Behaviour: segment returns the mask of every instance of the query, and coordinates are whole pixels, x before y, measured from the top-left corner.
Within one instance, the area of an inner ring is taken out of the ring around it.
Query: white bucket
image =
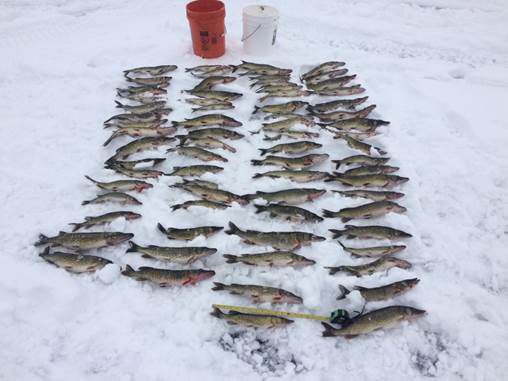
[[[274,7],[262,5],[251,5],[243,8],[243,35],[242,40],[245,53],[250,54],[267,54],[275,43],[279,16],[278,11]]]

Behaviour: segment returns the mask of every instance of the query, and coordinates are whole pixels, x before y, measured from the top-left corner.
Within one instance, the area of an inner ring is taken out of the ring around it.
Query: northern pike
[[[154,188],[152,184],[143,181],[135,180],[119,180],[108,182],[102,182],[95,180],[85,174],[85,178],[94,183],[98,187],[103,190],[124,192],[127,191],[133,191],[142,192],[146,189]]]
[[[211,270],[198,269],[180,270],[172,270],[162,269],[145,266],[140,267],[135,271],[131,266],[127,265],[125,269],[122,271],[122,275],[130,277],[138,281],[149,281],[154,283],[161,287],[174,286],[184,286],[193,285],[199,282],[210,278],[214,276],[215,272]]]
[[[267,192],[257,191],[254,195],[250,195],[250,199],[254,199],[261,198],[267,201],[267,202],[284,204],[293,205],[304,203],[309,201],[311,202],[325,194],[326,190],[322,189],[302,188],[294,188],[273,192]]]
[[[58,235],[53,237],[48,237],[42,234],[39,235],[39,239],[35,244],[35,246],[48,244],[54,246],[61,246],[69,249],[82,250],[87,250],[103,248],[104,247],[117,245],[133,238],[134,234],[130,233],[116,232],[98,232],[76,233],[68,233],[60,231]]]
[[[230,284],[226,284],[218,282],[214,282],[213,291],[229,291],[230,294],[248,297],[254,303],[265,303],[280,304],[284,303],[291,304],[302,304],[304,299],[290,292],[283,289],[273,287],[249,284],[238,284],[234,283]]]
[[[288,169],[296,170],[308,168],[319,164],[323,162],[328,159],[329,155],[327,154],[309,154],[304,156],[298,157],[284,157],[272,155],[267,155],[264,159],[260,160],[251,160],[251,164],[255,166],[268,165],[274,165],[282,167]]]
[[[382,301],[386,300],[391,299],[408,291],[415,287],[419,282],[419,278],[414,278],[410,279],[407,279],[382,286],[371,288],[364,287],[360,286],[355,286],[350,290],[340,284],[339,286],[341,294],[337,299],[342,299],[353,290],[359,291],[361,295],[367,302],[376,301]]]
[[[205,247],[164,247],[152,245],[142,247],[131,241],[128,242],[130,246],[126,253],[136,252],[142,254],[142,257],[166,261],[168,262],[182,264],[190,264],[196,261],[216,253],[218,249]]]
[[[108,202],[118,203],[124,205],[141,205],[142,203],[134,197],[122,192],[110,192],[100,195],[93,199],[84,201],[80,205],[110,203]]]
[[[395,239],[408,238],[412,237],[412,235],[403,231],[388,227],[382,226],[363,226],[345,225],[343,230],[329,229],[333,234],[333,238],[336,238],[344,236],[348,239],[360,238],[361,239]]]
[[[294,322],[293,321],[285,318],[276,316],[268,315],[246,314],[233,311],[226,313],[223,312],[217,308],[214,308],[213,312],[209,313],[213,316],[225,321],[230,324],[240,325],[249,327],[254,328],[271,328],[284,327]]]
[[[64,268],[66,270],[73,273],[79,273],[94,272],[101,269],[107,265],[113,263],[112,261],[101,257],[90,255],[62,252],[55,252],[51,253],[48,246],[39,256],[48,262],[58,267]]]
[[[295,182],[302,183],[313,181],[321,180],[327,177],[329,173],[317,171],[295,170],[280,170],[278,171],[270,171],[262,173],[258,173],[254,174],[253,178],[257,178],[266,177],[277,179],[278,178],[283,178],[288,179]]]
[[[162,233],[166,235],[168,239],[183,240],[192,240],[201,235],[208,237],[214,234],[223,229],[223,227],[211,226],[206,226],[191,228],[164,228],[162,224],[158,223],[157,227]]]
[[[305,209],[298,207],[294,206],[282,205],[278,204],[258,205],[253,205],[256,209],[256,214],[264,212],[268,212],[271,217],[280,217],[286,220],[294,222],[309,222],[313,223],[323,221],[323,218]]]
[[[384,256],[373,261],[362,265],[348,265],[333,267],[326,267],[331,275],[335,274],[338,272],[343,272],[359,277],[366,275],[371,275],[377,272],[385,271],[395,267],[403,269],[407,269],[411,268],[411,263],[404,260],[388,256]]]
[[[136,213],[129,211],[118,211],[114,212],[110,212],[102,215],[96,216],[91,216],[85,217],[85,221],[80,223],[70,223],[69,225],[73,226],[72,233],[82,228],[87,229],[91,227],[99,225],[108,224],[115,220],[119,218],[123,218],[128,221],[136,219],[141,218],[141,214]]]
[[[379,217],[387,214],[391,212],[401,214],[406,212],[406,208],[392,201],[375,201],[373,202],[355,207],[348,208],[344,208],[336,212],[327,210],[323,210],[323,217],[328,218],[341,218],[341,222],[347,222],[353,219],[369,219]]]
[[[311,265],[315,264],[315,261],[289,251],[273,251],[269,252],[252,254],[242,254],[238,256],[228,254],[224,254],[223,257],[227,259],[225,263],[242,263],[247,265],[258,266],[281,267],[287,266],[298,267]]]

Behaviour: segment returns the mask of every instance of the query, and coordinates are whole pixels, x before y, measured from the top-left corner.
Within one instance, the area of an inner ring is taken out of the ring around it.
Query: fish
[[[368,116],[377,106],[375,104],[366,107],[360,110],[354,111],[334,111],[327,113],[313,113],[313,115],[318,118],[324,123],[332,123],[339,120],[345,120],[355,118],[364,118]]]
[[[365,300],[366,302],[379,301],[384,301],[400,295],[412,289],[421,281],[417,278],[413,278],[411,279],[407,279],[382,286],[378,287],[370,288],[360,286],[356,286],[352,288],[352,290],[359,291],[361,295]],[[339,300],[345,298],[345,296],[352,291],[343,286],[339,284],[339,288],[342,294],[337,298]]]
[[[210,90],[213,88],[211,87],[221,84],[225,84],[230,83],[236,80],[236,77],[228,76],[208,76],[208,77],[204,79],[197,85],[192,89],[194,90],[205,91]]]
[[[317,143],[309,141],[299,141],[299,142],[280,144],[267,148],[263,149],[258,149],[260,150],[262,157],[268,153],[278,153],[282,152],[288,154],[298,154],[307,152],[311,150],[317,149],[322,147],[322,144]]]
[[[177,131],[175,127],[146,127],[142,128],[138,127],[123,127],[119,126],[112,134],[103,144],[103,146],[106,146],[112,141],[116,138],[122,136],[127,135],[131,137],[153,137],[168,136],[173,134]]]
[[[182,186],[182,188],[198,197],[209,201],[230,204],[233,202],[236,202],[241,205],[245,205],[249,203],[249,197],[245,195],[237,195],[228,191],[217,189],[212,189],[208,187],[202,186],[198,184],[187,183]]]
[[[325,96],[343,96],[359,94],[364,92],[367,90],[364,88],[360,86],[362,85],[351,85],[353,86],[348,86],[336,88],[335,89],[327,90],[316,91],[317,96],[318,95]]]
[[[381,126],[386,126],[390,124],[390,122],[382,120],[377,119],[365,118],[350,118],[352,119],[338,120],[330,124],[325,125],[328,127],[331,127],[338,130],[350,130],[369,131],[377,128]]]
[[[341,218],[341,222],[347,222],[353,219],[369,219],[379,217],[392,212],[400,214],[404,213],[408,210],[406,208],[392,201],[375,201],[370,203],[350,208],[344,208],[336,212],[327,210],[323,210],[323,217],[328,218]]]
[[[98,232],[76,233],[68,233],[60,231],[58,235],[53,237],[48,237],[42,234],[39,235],[39,240],[33,245],[38,246],[48,244],[52,246],[61,246],[69,249],[82,250],[100,249],[104,247],[117,245],[133,238],[134,234],[130,233],[116,232]]]
[[[390,306],[362,314],[354,318],[338,330],[329,324],[323,322],[322,324],[325,329],[322,334],[325,337],[342,336],[348,339],[353,338],[359,335],[366,334],[379,329],[390,327],[401,321],[410,321],[422,317],[426,312],[426,311],[406,306]]]
[[[176,204],[170,207],[173,211],[175,210],[184,209],[186,210],[191,207],[196,206],[204,207],[212,209],[225,209],[230,207],[232,205],[229,205],[224,203],[214,202],[207,200],[191,200],[180,204]]]
[[[313,84],[326,80],[343,76],[348,73],[348,69],[342,68],[343,69],[332,70],[332,71],[320,73],[306,78],[305,82],[308,84]]]
[[[112,202],[117,203],[124,205],[142,205],[142,202],[131,196],[125,193],[119,192],[107,192],[109,193],[102,194],[91,200],[82,201],[81,205],[94,204],[99,204]]]
[[[172,270],[162,269],[145,266],[140,267],[135,271],[130,265],[126,265],[126,268],[121,273],[138,281],[149,281],[154,283],[161,287],[174,286],[185,286],[192,285],[210,278],[214,276],[215,272],[211,270],[198,269],[178,270]]]
[[[187,145],[191,144],[198,147],[203,148],[207,148],[211,149],[218,148],[234,153],[236,153],[236,149],[233,147],[223,142],[218,139],[211,137],[194,137],[191,135],[180,135],[176,136],[180,141],[180,145]]]
[[[266,138],[263,140],[271,141],[280,139],[283,136],[285,136],[292,139],[304,139],[317,138],[320,136],[319,133],[316,133],[308,131],[288,130],[281,130],[276,132],[279,134],[274,137],[270,138]]]
[[[155,112],[162,109],[168,109],[164,106],[166,106],[166,101],[160,100],[162,101],[156,101],[152,103],[150,103],[139,105],[132,106],[130,105],[125,105],[117,101],[115,101],[116,105],[117,108],[121,108],[131,113],[138,114],[143,114],[153,112]]]
[[[223,171],[223,168],[221,167],[210,165],[193,165],[184,167],[178,166],[173,166],[173,172],[166,175],[171,176],[180,176],[185,177],[187,176],[198,177],[206,173],[211,173],[215,174]]]
[[[285,114],[292,113],[309,104],[307,102],[299,101],[290,101],[284,103],[267,105],[261,106],[254,106],[254,110],[253,114],[260,112],[275,114]]]
[[[365,247],[361,248],[347,247],[339,241],[339,243],[344,251],[350,253],[354,257],[379,257],[394,254],[404,250],[407,247],[404,245],[389,245],[385,246]]]
[[[351,110],[355,109],[355,107],[367,101],[368,97],[364,97],[352,99],[341,99],[320,103],[313,105],[308,105],[307,110],[313,113],[325,113],[333,111],[342,108],[346,109]]]
[[[373,261],[365,264],[359,265],[349,265],[333,267],[324,267],[329,270],[329,272],[332,276],[338,272],[343,272],[359,277],[366,275],[371,275],[377,272],[386,271],[394,267],[397,267],[403,269],[409,269],[412,265],[408,262],[404,260],[388,256],[384,256]]]
[[[80,223],[70,223],[69,225],[73,226],[72,233],[82,228],[88,229],[94,226],[108,224],[115,220],[119,218],[123,218],[128,221],[143,217],[140,214],[129,211],[117,211],[115,212],[110,212],[102,215],[85,217],[85,221]]]
[[[173,110],[169,108],[165,108],[161,109],[154,111],[142,113],[125,113],[117,114],[104,121],[104,125],[112,125],[112,123],[116,123],[120,122],[125,123],[134,123],[141,122],[150,123],[157,122],[161,121],[162,117],[170,113]]]
[[[310,127],[314,125],[314,123],[312,119],[306,116],[293,116],[293,117],[270,123],[262,123],[262,129],[266,131],[273,131],[278,132],[282,130],[287,130],[296,125],[301,124]]]
[[[263,160],[251,160],[251,164],[255,166],[268,165],[274,165],[282,167],[287,169],[291,169],[295,170],[308,168],[319,164],[327,160],[329,156],[328,154],[309,154],[304,156],[298,157],[283,157],[279,156],[271,155],[266,156]]]
[[[356,74],[352,75],[328,79],[318,82],[307,82],[307,88],[318,92],[329,91],[333,91],[340,88],[344,88],[343,85],[347,84],[356,78]]]
[[[130,94],[128,95],[124,94],[121,98],[134,102],[138,102],[138,103],[151,105],[160,101],[163,101],[161,96],[159,95],[134,94]]]
[[[128,69],[123,71],[124,75],[127,76],[131,74],[142,74],[154,76],[157,76],[165,74],[169,72],[175,71],[178,67],[175,65],[161,65],[157,66],[149,66],[139,67]]]
[[[230,102],[222,102],[220,103],[207,105],[194,108],[192,108],[192,112],[202,112],[206,111],[225,110],[233,109],[236,107]]]
[[[115,154],[110,158],[105,163],[121,159],[122,160],[126,159],[132,154],[146,150],[155,149],[163,145],[167,145],[175,141],[177,139],[173,137],[157,137],[144,137],[130,142],[116,149]]]
[[[329,229],[329,231],[333,233],[333,238],[336,238],[344,236],[348,239],[352,239],[356,238],[363,239],[397,239],[408,238],[412,237],[412,235],[403,231],[388,227],[375,225],[371,226],[364,226],[344,225],[345,230]]]
[[[188,132],[187,136],[194,138],[200,137],[201,138],[203,137],[220,138],[232,140],[237,140],[242,138],[245,136],[237,132],[222,128],[203,128],[205,129],[194,130]]]
[[[185,71],[190,73],[195,76],[201,78],[205,78],[209,76],[227,75],[233,71],[234,67],[233,65],[202,65],[192,68],[186,68]]]
[[[168,239],[181,240],[186,240],[190,241],[202,235],[208,237],[218,232],[223,229],[223,227],[211,226],[206,226],[191,228],[164,228],[162,224],[158,223],[157,227],[162,233],[166,235]]]
[[[117,94],[119,97],[123,97],[127,98],[133,95],[144,95],[153,96],[167,94],[167,90],[156,86],[138,86],[140,87],[117,88]]]
[[[276,76],[272,78],[268,78],[260,77],[261,78],[255,80],[249,87],[251,88],[258,87],[271,86],[278,85],[282,85],[290,83],[290,78],[287,76]]]
[[[190,94],[200,98],[213,99],[221,101],[232,101],[238,99],[244,95],[240,93],[231,92],[227,91],[207,90],[191,90],[186,92]]]
[[[112,261],[101,257],[90,255],[62,252],[55,252],[51,253],[49,247],[44,248],[46,249],[38,255],[46,261],[70,272],[80,274],[78,273],[94,272],[101,269],[107,265],[113,263]]]
[[[386,174],[393,173],[399,170],[399,167],[383,165],[372,165],[368,166],[363,166],[347,170],[343,173],[346,175],[351,175],[355,176],[359,175],[378,174]]]
[[[370,155],[372,151],[374,151],[381,155],[385,155],[388,153],[387,152],[380,148],[366,143],[353,138],[347,135],[342,135],[341,137],[347,144],[351,149],[354,149],[362,152],[367,155]]]
[[[228,160],[222,156],[206,150],[198,147],[183,146],[179,146],[174,148],[168,149],[167,152],[175,152],[181,155],[190,157],[195,158],[202,161],[215,161],[228,162]]]
[[[187,180],[184,179],[181,183],[176,183],[171,186],[174,187],[178,187],[183,188],[183,186],[188,185],[197,185],[203,187],[205,187],[211,189],[217,189],[219,188],[218,184],[210,181],[202,180],[199,179]]]
[[[345,66],[345,62],[337,61],[328,61],[326,62],[321,64],[313,68],[300,76],[301,81],[302,80],[306,80],[310,77],[318,75],[335,70],[341,67]]]
[[[408,178],[395,175],[384,174],[362,175],[358,176],[344,175],[333,171],[333,174],[323,181],[328,182],[335,181],[347,186],[366,187],[376,187],[391,188],[402,184],[410,180]]]
[[[309,201],[311,202],[318,198],[322,196],[326,193],[326,189],[298,188],[294,188],[273,192],[267,192],[257,191],[254,195],[250,195],[250,199],[254,199],[261,198],[268,202],[293,205],[304,203]]]
[[[224,254],[223,257],[227,259],[225,263],[242,263],[247,265],[258,266],[281,267],[287,266],[296,267],[308,266],[315,264],[315,261],[289,251],[273,251],[269,252],[252,254],[242,254],[238,256],[228,254]]]
[[[123,166],[121,161],[109,161],[105,166],[105,168],[110,169],[120,174],[124,175],[128,177],[139,179],[152,179],[150,178],[158,179],[158,177],[167,175],[164,172],[156,170],[148,169],[131,169]]]
[[[169,86],[170,83],[172,79],[172,77],[164,76],[159,76],[155,77],[128,77],[125,79],[129,82],[136,83],[134,84],[145,86],[154,86],[165,87]]]
[[[165,158],[145,158],[145,159],[126,161],[116,161],[109,163],[111,164],[115,164],[127,169],[131,170],[138,169],[138,167],[142,168],[153,167],[165,161],[167,159]]]
[[[193,105],[204,106],[215,105],[220,104],[227,105],[231,105],[232,103],[228,101],[220,101],[215,99],[203,98],[189,98],[185,99],[185,102]]]
[[[254,303],[264,303],[281,304],[285,303],[290,304],[303,304],[303,298],[283,289],[273,287],[250,284],[240,284],[234,283],[230,284],[226,284],[218,282],[213,282],[214,284],[213,291],[229,291],[230,294],[248,297]]]
[[[294,222],[307,222],[314,223],[318,222],[323,221],[323,218],[305,209],[299,207],[293,206],[283,205],[277,204],[259,205],[253,204],[257,211],[254,213],[258,214],[264,212],[268,212],[270,215],[270,217],[280,217],[286,220]]]
[[[146,246],[145,247],[138,245],[133,241],[129,241],[129,247],[126,251],[126,253],[141,253],[143,258],[147,258],[161,260],[173,263],[184,264],[188,265],[216,253],[218,249],[205,247],[164,247],[152,245]]]
[[[89,176],[85,175],[85,178],[92,182],[101,189],[111,191],[121,191],[119,192],[132,191],[142,192],[146,189],[153,188],[153,184],[148,183],[143,181],[135,180],[118,180],[110,182],[102,182],[95,180]]]
[[[242,64],[236,66],[233,72],[235,72],[240,69],[245,71],[239,74],[242,76],[247,75],[281,75],[290,74],[292,71],[292,69],[285,69],[276,67],[272,65],[264,64],[258,64],[242,61]]]
[[[263,232],[251,230],[247,230],[243,231],[230,221],[229,224],[229,229],[224,232],[229,235],[236,235],[242,238],[246,243],[250,244],[266,246],[270,246],[278,250],[294,250],[299,248],[302,246],[307,246],[314,242],[324,241],[325,237],[318,236],[311,233],[295,231],[287,232]]]
[[[209,313],[213,316],[226,321],[229,324],[240,325],[249,327],[254,328],[277,328],[284,327],[294,322],[295,321],[281,317],[269,315],[248,314],[240,313],[235,311],[231,311],[228,313],[224,313],[214,306],[213,312]]]
[[[383,165],[391,159],[387,157],[375,157],[364,155],[354,155],[338,160],[332,160],[332,163],[336,163],[336,170],[342,165],[369,165],[376,166]]]
[[[374,136],[379,135],[379,132],[375,130],[361,131],[350,130],[346,131],[333,131],[328,128],[329,127],[322,127],[326,130],[334,134],[334,139],[344,139],[345,136],[361,141],[370,138]]]
[[[183,121],[178,122],[173,120],[172,125],[175,127],[182,126],[180,127],[189,128],[197,127],[212,126],[235,127],[239,127],[243,125],[242,123],[230,117],[220,114],[207,114],[194,118],[190,119],[186,119]]]
[[[313,92],[307,90],[293,89],[288,89],[284,90],[278,90],[280,91],[270,93],[264,96],[259,99],[260,102],[263,102],[271,98],[284,97],[294,97],[307,96],[313,94]]]
[[[375,201],[382,201],[395,200],[403,197],[405,195],[401,192],[387,191],[380,191],[364,190],[358,189],[356,190],[348,190],[344,191],[338,190],[332,190],[332,192],[337,193],[345,197],[358,198],[358,197],[363,198],[369,199]]]
[[[302,183],[313,181],[321,180],[327,177],[329,174],[325,172],[316,171],[296,170],[281,170],[279,171],[270,171],[262,173],[258,173],[254,174],[253,178],[269,177],[272,178],[283,178],[288,179],[295,182]]]
[[[296,89],[300,89],[304,86],[290,82],[286,82],[286,83],[275,84],[271,84],[265,85],[259,88],[254,92],[259,93],[263,93],[267,94],[276,93],[280,91],[291,90]]]
[[[111,128],[155,128],[162,128],[162,125],[167,122],[167,119],[161,119],[154,121],[144,121],[122,120],[118,120],[113,123],[108,123],[104,125],[104,129]]]

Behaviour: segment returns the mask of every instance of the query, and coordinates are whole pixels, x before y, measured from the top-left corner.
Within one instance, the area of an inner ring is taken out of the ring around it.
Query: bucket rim
[[[267,5],[258,4],[256,5],[249,5],[243,8],[242,13],[243,17],[253,18],[258,19],[270,19],[279,18],[279,14],[278,10],[274,7]]]
[[[225,17],[225,6],[223,2],[218,0],[206,1],[196,0],[189,2],[186,6],[186,12],[188,18],[201,19],[207,19],[211,17]],[[204,6],[213,6],[212,9],[207,10],[199,9],[197,8]]]

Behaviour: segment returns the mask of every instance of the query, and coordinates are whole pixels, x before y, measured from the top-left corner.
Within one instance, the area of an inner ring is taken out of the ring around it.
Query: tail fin
[[[239,262],[237,258],[238,258],[237,256],[229,254],[224,254],[223,257],[227,259],[226,262],[227,263],[237,263]]]
[[[126,253],[133,252],[137,252],[137,251],[139,248],[139,246],[135,243],[132,241],[128,241],[130,247],[126,250]]]
[[[215,291],[220,291],[225,290],[226,285],[222,283],[218,282],[213,282],[214,286],[213,288],[212,286],[212,290]]]
[[[323,209],[322,212],[323,217],[328,218],[335,218],[337,216],[337,212],[334,212],[329,210]]]
[[[341,246],[344,251],[346,251],[346,246],[340,241],[338,241],[339,245]]]
[[[260,107],[255,105],[254,106],[254,110],[252,114],[256,114],[260,109]],[[250,86],[252,87],[251,88],[255,85],[254,84]]]
[[[123,274],[121,275],[130,276],[135,273],[135,271],[131,266],[127,264],[125,269],[121,272]]]
[[[85,175],[84,177],[95,184],[99,183],[99,182],[90,177],[91,176]]]
[[[263,161],[261,160],[251,160],[251,164],[254,166],[259,166],[263,165]]]
[[[229,230],[225,230],[224,232],[229,235],[238,234],[236,233],[242,232],[240,228],[237,227],[234,223],[230,222],[229,223]]]
[[[162,232],[163,234],[167,234],[167,229],[163,227],[164,226],[160,223],[158,223],[157,226],[158,230]]]
[[[91,201],[90,200],[86,200],[82,202],[81,205],[86,205],[91,203]]]
[[[115,100],[116,107],[119,108],[123,108],[126,106],[124,105],[120,102]]]
[[[177,127],[178,126],[180,122],[176,121],[172,121],[171,124],[173,127]]]
[[[216,307],[213,307],[213,311],[209,314],[211,315],[218,318],[222,318],[224,315],[224,314],[221,310]]]
[[[269,149],[258,149],[261,153],[262,157],[263,156],[267,153],[268,153]]]
[[[260,205],[254,204],[254,206],[256,209],[255,215],[256,214],[258,214],[263,212],[267,210],[267,206],[263,205]]]
[[[72,232],[74,232],[80,229],[83,225],[82,223],[69,223],[69,225],[73,226]]]
[[[340,294],[337,298],[337,300],[340,300],[345,298],[351,291],[344,286],[343,285],[339,285],[339,288]]]
[[[182,208],[183,208],[183,204],[177,204],[173,205],[170,207],[172,211],[178,210]]]
[[[341,271],[340,267],[326,267],[324,268],[329,270],[329,274],[332,275],[336,274],[337,272]]]
[[[325,337],[332,337],[336,336],[335,333],[336,329],[328,323],[323,322],[320,324],[322,324],[325,330],[322,332],[322,336]]]
[[[333,233],[333,237],[334,239],[337,238],[341,237],[344,233],[343,231],[335,229],[329,229],[329,231]]]
[[[39,240],[33,245],[37,246],[43,245],[49,243],[49,238],[46,236],[42,234],[41,233],[38,237]]]
[[[341,163],[342,165],[341,160],[332,160],[332,164],[333,163],[336,165],[335,169],[338,169],[341,165]]]
[[[122,135],[122,134],[121,130],[115,130],[111,135],[103,144],[103,146],[107,146],[110,142],[118,136]]]
[[[259,173],[257,173],[251,178],[259,178],[263,177],[263,174]]]
[[[43,252],[38,255],[41,257],[43,257],[48,255],[49,253],[50,255],[50,248],[49,246],[45,248]]]

